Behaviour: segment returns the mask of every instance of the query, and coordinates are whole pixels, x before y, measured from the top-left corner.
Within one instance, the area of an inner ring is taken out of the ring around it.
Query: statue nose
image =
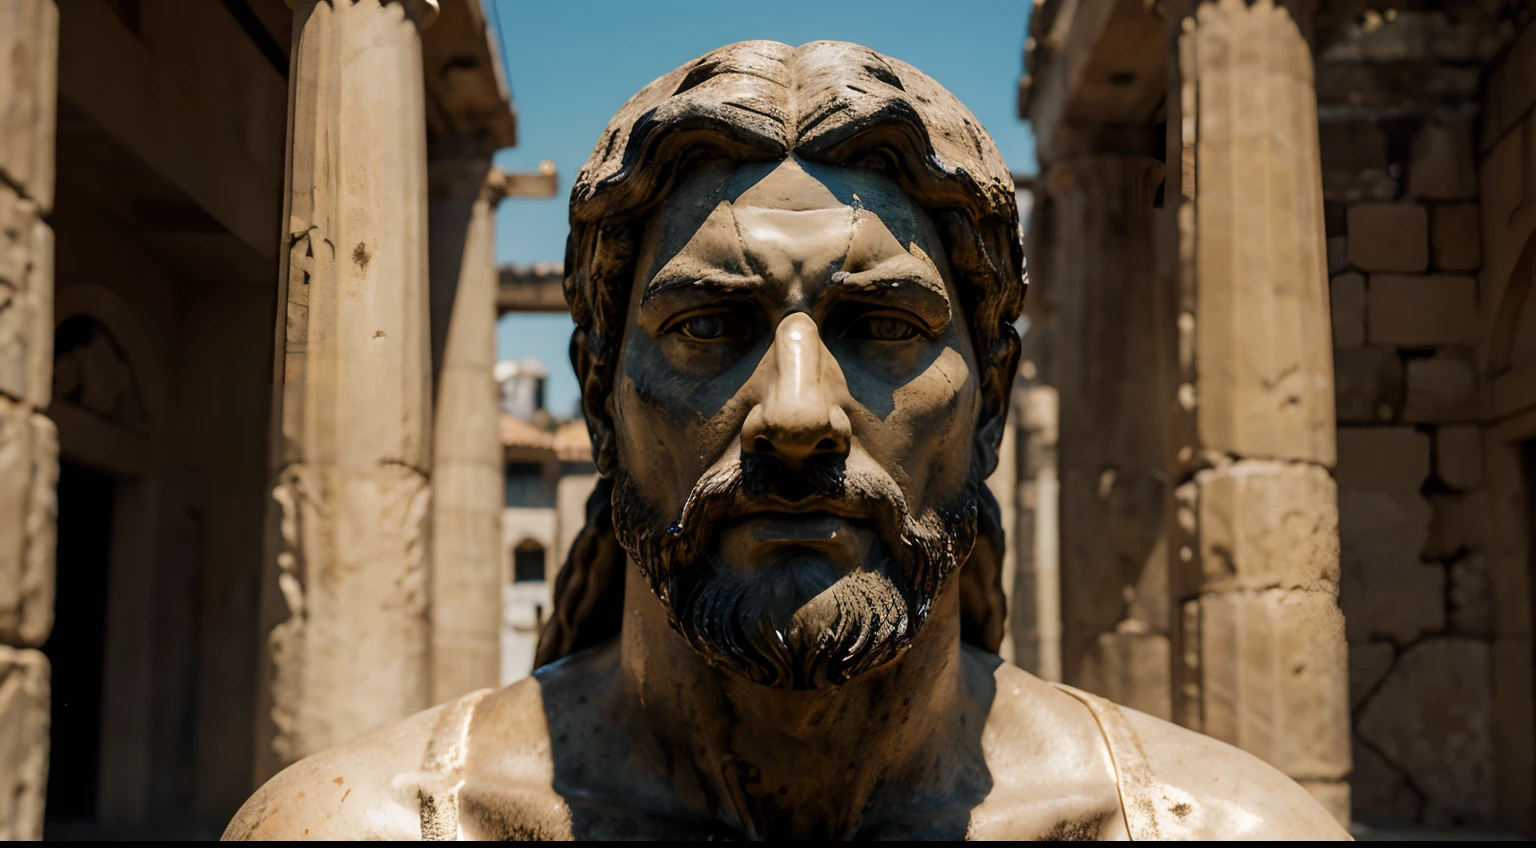
[[[846,455],[851,441],[851,423],[839,400],[845,394],[843,377],[835,359],[822,342],[818,327],[807,314],[797,313],[786,317],[778,326],[768,357],[771,371],[763,398],[749,413],[742,431],[742,449],[744,453],[771,455],[798,464],[818,454]]]

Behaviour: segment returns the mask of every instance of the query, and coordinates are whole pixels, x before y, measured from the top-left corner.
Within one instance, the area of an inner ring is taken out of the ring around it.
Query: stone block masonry
[[[0,840],[41,839],[49,753],[50,665],[40,650],[52,630],[55,571],[55,534],[58,439],[54,425],[43,413],[50,401],[53,354],[53,232],[46,220],[53,204],[57,82],[58,11],[53,0],[12,0],[0,5],[0,56],[6,56],[5,72],[0,72]]]
[[[1338,163],[1327,184],[1334,298],[1341,604],[1349,647],[1349,708],[1352,720],[1354,818],[1371,824],[1495,825],[1489,672],[1486,494],[1475,348],[1480,334],[1479,274],[1483,261],[1477,151],[1477,87],[1453,85],[1467,62],[1489,61],[1504,38],[1475,14],[1451,18],[1439,12],[1403,11],[1346,29],[1318,62],[1319,79],[1378,80],[1388,67],[1407,68],[1420,79],[1447,81],[1433,92],[1363,86],[1318,89],[1328,128],[1323,131],[1323,161]],[[1372,126],[1364,156],[1351,130]],[[1346,190],[1366,183],[1383,188],[1372,194]]]

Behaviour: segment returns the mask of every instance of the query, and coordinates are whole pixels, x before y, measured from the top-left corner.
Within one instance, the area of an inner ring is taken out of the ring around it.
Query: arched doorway
[[[52,667],[51,742],[45,837],[52,838],[104,836],[143,821],[150,738],[150,700],[157,436],[162,417],[162,385],[145,334],[128,309],[109,289],[92,283],[77,283],[58,290],[55,308],[54,380],[48,415],[57,424],[60,438],[55,624],[43,650]]]

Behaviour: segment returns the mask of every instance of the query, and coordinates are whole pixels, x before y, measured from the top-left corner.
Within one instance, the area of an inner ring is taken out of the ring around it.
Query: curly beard
[[[900,655],[922,628],[936,598],[970,552],[977,533],[978,485],[971,481],[948,507],[911,515],[901,493],[889,478],[877,473],[848,473],[842,457],[832,457],[794,469],[771,457],[752,455],[705,476],[696,485],[676,518],[665,517],[625,472],[617,474],[613,498],[614,528],[620,544],[635,561],[674,627],[707,662],[764,686],[785,689],[809,689],[839,685]],[[788,560],[746,575],[709,552],[718,523],[741,497],[768,493],[793,501],[809,497],[861,501],[875,517],[876,544],[866,562],[843,575],[823,561]]]

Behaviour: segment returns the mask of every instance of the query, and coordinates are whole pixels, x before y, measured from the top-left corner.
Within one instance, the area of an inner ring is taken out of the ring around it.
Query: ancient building
[[[1528,302],[1536,253],[1536,35],[1530,3],[1306,0],[1036,0],[1020,89],[1020,113],[1036,131],[1041,169],[1028,249],[1032,281],[1024,376],[1041,415],[1021,417],[1022,492],[1058,490],[1059,561],[1025,560],[1020,573],[1060,573],[1060,677],[1249,749],[1301,781],[1338,814],[1372,826],[1462,826],[1536,834],[1529,487],[1536,481],[1536,316]]]
[[[490,216],[502,194],[552,194],[553,172],[502,176],[490,166],[492,152],[515,142],[515,118],[495,41],[480,0],[223,0],[6,0],[0,7],[0,325],[0,836],[215,836],[256,784],[286,762],[499,677],[502,477],[493,373],[498,294]]]
[[[496,374],[502,397],[500,435],[504,456],[504,504],[501,516],[501,548],[503,555],[501,616],[501,684],[513,683],[532,672],[539,630],[552,609],[552,588],[567,551],[586,521],[586,501],[598,479],[584,419],[558,419],[549,413],[544,400],[544,384],[549,369],[532,357],[521,362],[498,362]]]

